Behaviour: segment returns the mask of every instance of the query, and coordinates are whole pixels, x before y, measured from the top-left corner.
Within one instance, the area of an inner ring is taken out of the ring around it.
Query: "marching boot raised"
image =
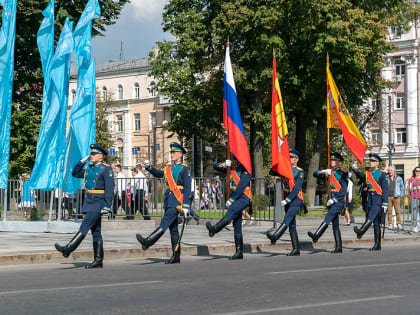
[[[95,241],[93,242],[94,256],[94,261],[90,264],[85,266],[86,269],[101,268],[103,268],[103,260],[104,256],[103,243],[102,241]]]
[[[149,248],[151,246],[164,234],[164,230],[159,226],[155,231],[146,238],[143,238],[141,234],[139,233],[136,234],[136,237],[138,241],[142,244],[142,249],[145,250]]]
[[[85,237],[81,232],[77,232],[75,236],[72,239],[66,246],[62,246],[57,243],[55,245],[55,249],[56,247],[57,251],[61,252],[65,258],[68,258],[71,253],[78,247]]]
[[[372,221],[368,219],[363,224],[360,229],[356,226],[354,227],[354,231],[357,235],[358,240],[359,239],[363,238],[362,237],[371,225],[372,223]]]
[[[335,247],[333,251],[330,252],[332,253],[342,253],[342,244],[341,231],[339,230],[335,230],[333,231],[334,235],[335,243]]]
[[[171,242],[173,254],[171,258],[169,260],[165,261],[165,264],[173,264],[180,263],[181,249],[181,245],[176,252],[176,247],[178,243],[179,237],[180,236],[171,236]]]
[[[228,259],[231,260],[243,259],[243,238],[242,234],[235,234],[234,237],[235,243],[235,247],[236,251],[234,255]]]
[[[375,242],[373,247],[369,250],[373,251],[377,251],[381,250],[381,229],[379,228],[374,228],[374,238]]]
[[[297,231],[292,231],[294,232],[290,232],[290,235],[293,248],[291,252],[286,255],[288,256],[300,256],[299,240],[298,239]]]
[[[214,225],[211,225],[210,221],[207,221],[206,224],[206,228],[207,228],[209,232],[209,236],[212,237],[217,233],[220,231],[229,224],[230,221],[226,218],[224,217]]]
[[[287,225],[283,223],[282,223],[276,231],[275,229],[275,231],[271,229],[267,232],[266,236],[271,240],[271,244],[273,245],[277,243],[275,242],[283,235],[287,228]]]
[[[326,230],[328,228],[328,224],[324,221],[323,221],[316,231],[315,233],[309,232],[307,233],[310,238],[311,236],[311,240],[312,238],[313,243],[316,243]]]

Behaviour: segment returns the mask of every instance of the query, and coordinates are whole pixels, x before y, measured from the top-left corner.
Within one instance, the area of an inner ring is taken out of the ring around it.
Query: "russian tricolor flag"
[[[251,174],[252,170],[250,155],[244,132],[237,98],[231,63],[229,52],[229,45],[226,50],[226,54],[224,68],[224,82],[223,105],[223,122],[225,127],[228,131],[229,143],[229,148],[239,162],[244,166],[247,171]]]

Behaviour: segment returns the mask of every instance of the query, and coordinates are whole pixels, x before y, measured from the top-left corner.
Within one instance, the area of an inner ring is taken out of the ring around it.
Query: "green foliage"
[[[31,208],[30,213],[30,221],[39,221],[40,217],[40,211],[39,206],[37,207]]]
[[[270,200],[269,201],[269,196],[265,195],[255,195],[253,199],[253,212],[260,211],[264,211],[268,209]]]
[[[289,1],[267,0],[248,1],[242,0],[226,0],[198,1],[172,0],[166,5],[163,16],[163,28],[174,36],[174,40],[158,43],[159,51],[151,54],[152,75],[158,79],[158,86],[161,93],[170,97],[174,104],[171,108],[173,119],[168,128],[182,137],[190,139],[192,135],[200,134],[204,137],[221,134],[223,64],[227,37],[229,36],[231,57],[239,102],[246,132],[251,124],[255,124],[252,132],[263,144],[264,156],[270,156],[270,141],[271,81],[273,49],[277,56],[277,68],[287,119],[296,123],[296,138],[300,141],[306,137],[306,128],[315,120],[325,116],[326,54],[330,54],[330,67],[348,109],[352,111],[361,105],[364,99],[379,90],[386,83],[379,79],[384,55],[392,50],[392,44],[386,41],[389,25],[406,25],[413,16],[410,1],[398,0],[390,2],[381,0],[363,1],[309,0],[293,0]],[[297,143],[304,147],[299,149],[305,155],[305,141]],[[258,99],[263,103],[261,108]],[[270,163],[267,157],[265,163]]]
[[[35,1],[31,0],[18,1],[17,8],[16,38],[15,45],[15,56],[13,98],[11,129],[10,177],[15,177],[23,172],[27,172],[33,167],[36,151],[36,142],[40,127],[43,89],[43,77],[39,53],[37,48],[36,35],[43,19],[42,12],[48,4],[50,0]],[[58,1],[55,7],[55,41],[57,42],[66,17],[70,17],[75,26],[85,6],[88,1]],[[123,7],[130,0],[104,0],[99,2],[101,7],[102,17],[93,21],[93,36],[102,34],[107,26],[115,23]]]

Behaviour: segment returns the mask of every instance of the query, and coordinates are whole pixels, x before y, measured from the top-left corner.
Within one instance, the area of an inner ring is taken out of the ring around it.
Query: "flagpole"
[[[328,118],[327,120],[327,153],[328,163],[327,167],[329,170],[331,166],[330,153],[330,128],[328,128]],[[330,200],[331,198],[331,191],[330,176],[334,176],[332,171],[329,177],[328,175],[328,194]],[[329,67],[329,55],[327,51],[327,67]],[[328,111],[329,109],[327,107],[327,114],[328,116]],[[327,79],[328,81],[328,78]]]
[[[227,168],[227,200],[231,199],[230,198],[230,184],[231,178],[230,180],[231,174],[231,168],[229,165]],[[227,127],[227,136],[228,140],[227,153],[227,159],[230,160],[231,160],[231,153],[229,148],[230,148],[229,134],[229,130]],[[227,36],[227,48],[229,48],[229,36]]]

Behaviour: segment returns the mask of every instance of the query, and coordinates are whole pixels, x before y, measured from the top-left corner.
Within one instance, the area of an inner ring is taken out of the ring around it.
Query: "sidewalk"
[[[0,246],[0,264],[23,264],[53,262],[67,262],[88,261],[92,260],[92,243],[90,233],[77,250],[67,260],[55,250],[54,243],[58,242],[64,246],[71,238],[73,234],[2,232]],[[133,221],[124,229],[113,229],[105,225],[103,235],[106,260],[128,258],[132,259],[139,258],[166,258],[171,256],[170,238],[168,230],[157,243],[146,251],[142,250],[134,235],[139,232],[146,236],[154,230],[154,225],[159,221],[149,221],[147,225],[140,221]],[[234,253],[233,228],[229,227],[210,238],[202,220],[198,226],[192,219],[191,224],[186,226],[182,242],[182,255],[215,255],[230,256]],[[245,248],[245,252],[259,252],[276,253],[285,251],[291,248],[289,233],[285,233],[275,246],[271,245],[264,233],[272,226],[272,222],[260,222],[254,225],[245,225],[243,229]],[[298,218],[298,233],[301,246],[301,250],[325,249],[329,250],[334,247],[334,240],[331,225],[318,243],[313,245],[307,234],[308,231],[315,231],[321,222],[323,218]],[[373,228],[369,229],[362,240],[357,240],[353,231],[354,223],[350,226],[341,226],[344,250],[351,248],[366,248],[373,246]],[[401,231],[397,232],[386,229],[385,233],[384,248],[392,244],[400,244],[420,241],[420,234]],[[358,226],[364,218],[355,218]],[[124,227],[124,222],[116,222],[120,227]],[[138,223],[139,229],[135,229],[136,222]]]

